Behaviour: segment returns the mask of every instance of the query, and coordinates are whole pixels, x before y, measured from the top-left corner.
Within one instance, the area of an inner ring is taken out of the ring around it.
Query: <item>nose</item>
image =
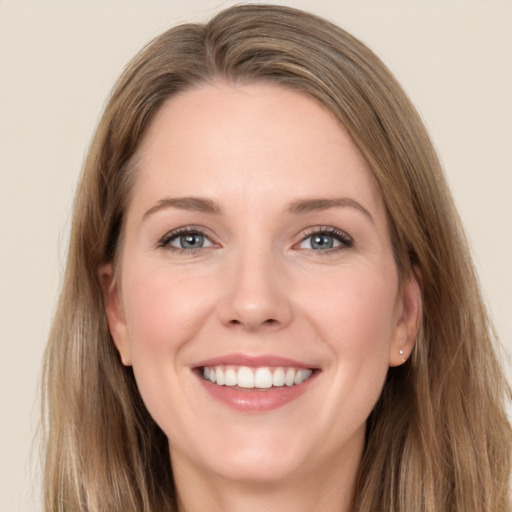
[[[289,324],[292,318],[292,310],[289,289],[286,282],[285,273],[271,253],[245,251],[230,262],[230,267],[223,285],[226,291],[218,306],[219,320],[226,326],[239,328],[251,332],[266,331],[280,329]]]

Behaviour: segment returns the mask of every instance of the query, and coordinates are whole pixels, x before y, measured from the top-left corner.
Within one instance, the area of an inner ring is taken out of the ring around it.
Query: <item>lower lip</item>
[[[270,411],[281,407],[297,399],[308,390],[312,382],[317,376],[316,371],[309,379],[300,384],[292,386],[274,387],[266,389],[242,389],[237,387],[221,386],[212,383],[198,376],[205,390],[215,399],[238,411],[252,413]]]

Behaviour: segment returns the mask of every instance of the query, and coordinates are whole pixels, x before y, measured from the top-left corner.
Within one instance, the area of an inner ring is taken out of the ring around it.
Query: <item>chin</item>
[[[170,442],[171,460],[175,463],[184,463],[188,466],[220,480],[243,484],[269,484],[293,479],[296,474],[303,472],[306,467],[307,454],[303,448],[307,443],[301,444],[302,448],[289,440],[289,436],[278,435],[274,432],[258,433],[251,429],[235,432],[226,429],[209,439],[204,435],[202,443],[196,444],[194,451],[173,449]]]
[[[215,468],[210,469],[216,472],[218,476],[226,480],[243,484],[263,484],[268,485],[293,479],[299,472],[299,468],[303,469],[305,464],[290,460],[284,459],[278,460],[274,457],[264,456],[257,456],[250,458],[245,458],[239,454],[232,454],[232,456],[226,458],[222,464],[218,464]]]

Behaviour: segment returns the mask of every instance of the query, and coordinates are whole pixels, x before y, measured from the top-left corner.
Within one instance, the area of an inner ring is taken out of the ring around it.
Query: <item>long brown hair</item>
[[[510,510],[509,491],[511,432],[503,407],[509,391],[495,354],[492,330],[480,293],[464,235],[437,157],[419,116],[390,72],[372,52],[350,34],[320,18],[291,8],[263,5],[242,5],[223,11],[206,24],[188,24],[171,29],[153,41],[131,62],[114,88],[91,145],[77,192],[65,279],[47,349],[43,387],[45,439],[44,511],[168,512],[176,508],[167,440],[143,406],[131,369],[122,366],[108,330],[98,275],[99,266],[115,260],[120,241],[120,234],[136,171],[137,149],[156,111],[168,97],[195,86],[219,79],[240,83],[266,80],[314,97],[331,111],[350,134],[370,166],[386,204],[397,265],[402,277],[414,272],[421,278],[424,310],[420,331],[411,359],[403,366],[390,369],[381,397],[368,421],[366,446],[360,466],[353,510],[359,512],[493,512]]]

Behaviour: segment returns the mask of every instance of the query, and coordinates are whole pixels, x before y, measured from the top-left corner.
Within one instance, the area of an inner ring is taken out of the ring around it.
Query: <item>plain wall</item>
[[[74,189],[85,151],[111,86],[129,59],[150,39],[176,23],[193,20],[204,21],[221,7],[236,3],[195,0],[179,2],[83,1],[35,2],[0,0],[0,441],[0,512],[39,511],[38,454],[31,445],[39,415],[38,388],[41,360],[63,270]],[[422,115],[440,155],[471,242],[485,295],[508,353],[512,352],[512,274],[511,270],[512,238],[512,103],[511,98],[512,84],[512,1],[375,1],[295,0],[282,3],[309,10],[333,20],[367,43],[384,61],[399,79]]]

